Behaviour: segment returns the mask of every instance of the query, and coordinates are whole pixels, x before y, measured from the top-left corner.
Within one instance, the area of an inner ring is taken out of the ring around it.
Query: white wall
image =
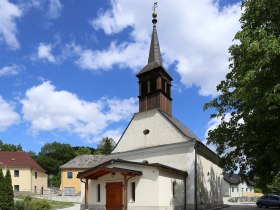
[[[205,158],[204,156],[197,154],[197,186],[198,208],[206,208],[219,205],[223,203],[223,188],[222,184],[223,182],[222,169],[211,161]]]
[[[165,171],[160,170],[159,182],[159,206],[174,206],[183,207],[185,202],[184,201],[184,195],[185,197],[184,188],[184,177]],[[173,196],[173,182],[176,182],[175,191],[175,196]]]
[[[182,143],[178,143],[170,145],[164,145],[159,147],[149,148],[131,152],[126,152],[115,154],[111,154],[109,158],[116,159],[118,158],[131,161],[140,162],[146,160],[150,163],[159,163],[175,168],[188,172],[188,176],[186,180],[186,186],[187,190],[186,195],[186,203],[188,208],[194,205],[194,198],[195,200],[194,193],[194,162],[195,158],[194,145],[194,141],[186,141]]]
[[[131,122],[121,138],[118,143],[117,146],[112,153],[115,153],[128,151],[151,147],[155,146],[175,143],[182,142],[186,141],[186,137],[177,130],[157,109],[153,109],[148,111],[135,114]],[[146,135],[142,132],[147,128],[150,132]]]

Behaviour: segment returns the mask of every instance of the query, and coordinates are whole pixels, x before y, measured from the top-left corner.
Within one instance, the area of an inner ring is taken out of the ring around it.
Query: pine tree
[[[5,194],[5,180],[2,169],[0,169],[0,209],[2,210],[4,206]]]
[[[14,208],[14,196],[12,182],[11,175],[9,170],[7,170],[5,177],[5,186],[6,190],[5,188],[6,193],[4,203],[5,201],[5,205],[3,209],[4,210],[13,210]]]

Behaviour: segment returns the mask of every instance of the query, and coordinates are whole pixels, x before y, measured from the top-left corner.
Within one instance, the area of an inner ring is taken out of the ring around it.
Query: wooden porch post
[[[124,175],[124,210],[127,210],[127,175]]]
[[[85,209],[88,209],[88,178],[86,178],[85,191]]]

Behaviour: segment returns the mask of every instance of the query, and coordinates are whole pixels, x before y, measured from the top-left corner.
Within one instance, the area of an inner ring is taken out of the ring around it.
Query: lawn
[[[74,205],[74,203],[70,202],[57,201],[53,201],[47,200],[51,207],[51,209],[56,209],[70,207]],[[18,195],[14,197],[19,200],[24,200],[27,196],[28,195]],[[32,200],[42,200],[42,199],[34,197],[32,197]]]

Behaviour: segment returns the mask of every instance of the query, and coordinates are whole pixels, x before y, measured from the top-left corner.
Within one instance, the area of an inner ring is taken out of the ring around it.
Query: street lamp
[[[6,164],[5,164],[2,162],[0,162],[0,164],[4,165],[5,167],[5,173],[6,171]]]

